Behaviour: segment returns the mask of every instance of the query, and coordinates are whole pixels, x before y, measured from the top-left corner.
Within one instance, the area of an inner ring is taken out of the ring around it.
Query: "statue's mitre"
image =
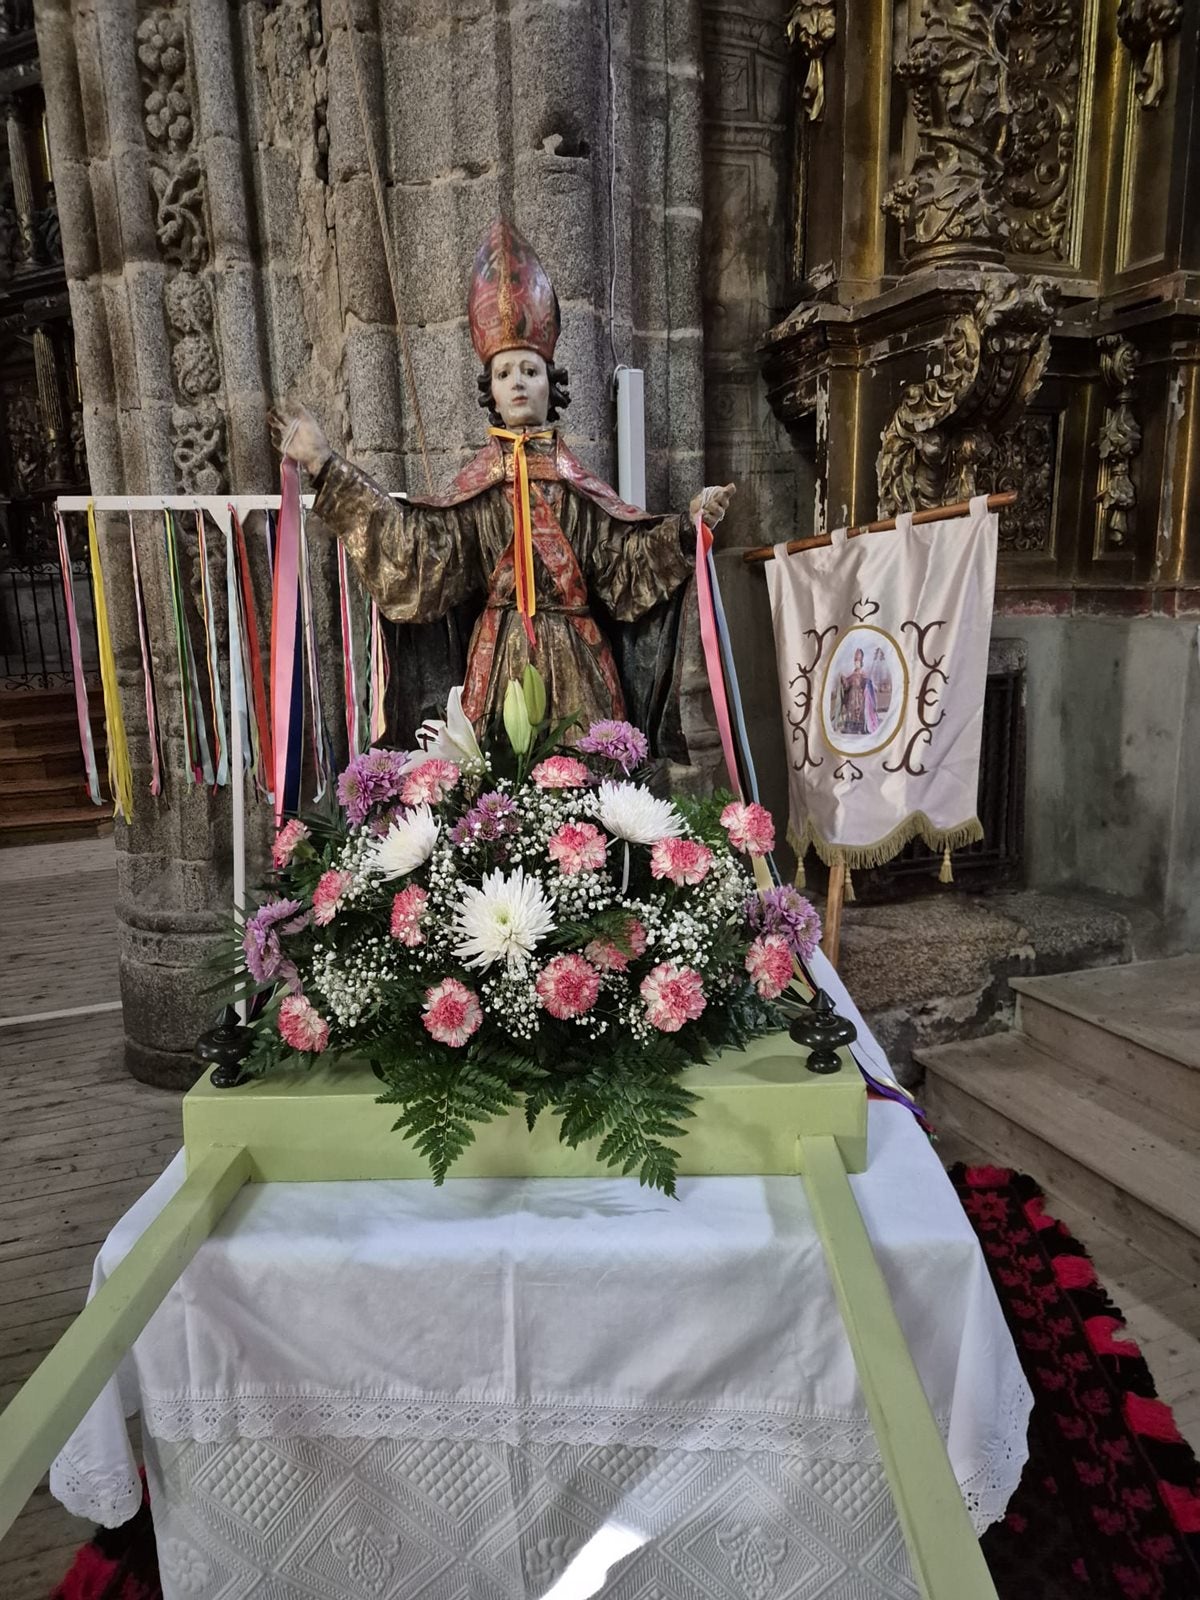
[[[489,227],[478,246],[469,288],[468,312],[472,342],[484,365],[500,351],[521,348],[533,349],[547,361],[551,361],[561,325],[557,297],[546,271],[527,241],[503,218],[497,218]]]

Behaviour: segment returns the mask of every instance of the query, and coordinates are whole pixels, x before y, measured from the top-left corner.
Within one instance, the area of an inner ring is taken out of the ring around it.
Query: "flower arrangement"
[[[373,749],[353,759],[338,781],[339,817],[288,821],[273,842],[273,882],[241,932],[238,992],[255,997],[248,1073],[333,1052],[367,1058],[384,1085],[380,1100],[401,1109],[396,1128],[422,1150],[438,1183],[474,1136],[474,1125],[522,1105],[530,1128],[542,1113],[558,1117],[561,1139],[573,1145],[598,1136],[600,1161],[673,1193],[678,1139],[695,1097],[681,1080],[688,1065],[785,1023],[778,1001],[821,932],[813,907],[792,888],[756,892],[750,859],[774,848],[772,818],[756,804],[662,798],[647,785],[647,738],[627,722],[599,721],[565,746],[572,721],[547,726],[545,687],[533,668],[510,688],[504,705],[505,740],[479,745],[454,690],[445,722],[425,725],[415,754]]]

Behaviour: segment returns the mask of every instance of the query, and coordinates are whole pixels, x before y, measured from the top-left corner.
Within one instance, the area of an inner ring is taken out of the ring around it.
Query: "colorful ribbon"
[[[187,762],[195,783],[214,782],[202,707],[196,682],[195,665],[185,608],[178,555],[178,544],[174,520],[170,510],[164,508],[164,534],[173,626],[175,634],[177,665],[180,683],[181,709]]]
[[[339,606],[343,661],[343,679],[348,754],[351,759],[364,750],[363,723],[353,629],[348,562],[345,548],[339,539],[337,543],[337,563]]]
[[[229,635],[229,683],[231,739],[236,732],[242,753],[243,770],[253,770],[255,749],[247,690],[244,631],[233,527],[235,512],[231,502],[228,506],[225,527],[226,600]]]
[[[302,676],[299,671],[300,617],[300,541],[301,519],[299,476],[297,464],[285,456],[281,466],[281,500],[274,551],[270,668],[272,735],[274,756],[274,804],[276,828],[281,827],[285,811],[295,812],[299,797],[299,770],[298,747],[302,746],[303,717]],[[297,689],[300,695],[299,716],[296,709]]]
[[[114,801],[114,811],[128,823],[132,820],[132,772],[117,680],[116,666],[110,631],[102,566],[96,528],[93,502],[89,501],[87,511],[88,534],[100,665],[106,724],[109,784]]]
[[[214,785],[222,788],[228,781],[228,760],[227,737],[220,674],[216,620],[213,609],[204,514],[199,509],[196,513],[197,551],[200,580],[200,608],[205,637],[207,666],[215,752]]]
[[[142,667],[148,739],[151,764],[150,795],[157,796],[162,792],[162,768],[152,653],[150,648],[133,515],[131,511],[128,515],[133,596],[136,610]]]
[[[386,730],[386,695],[387,667],[383,640],[381,615],[377,604],[372,600],[370,610],[370,687],[369,728],[371,744],[375,743],[383,737]]]
[[[712,546],[712,533],[698,513],[694,520],[697,536],[695,574],[702,646],[726,768],[733,791],[740,797],[742,793],[742,784],[736,756],[720,648],[708,557]]]
[[[489,431],[490,436],[513,443],[514,480],[513,512],[514,532],[513,542],[515,598],[531,651],[535,650],[535,635],[531,620],[536,612],[536,594],[532,534],[532,520],[526,446],[531,440],[554,440],[554,430],[520,431],[491,427]]]
[[[322,708],[318,652],[314,616],[309,549],[304,508],[301,499],[300,511],[299,562],[303,644],[308,676],[314,770],[317,786],[313,797],[316,802],[321,800],[331,779],[332,753],[329,748]]]
[[[263,669],[263,655],[260,641],[248,553],[244,531],[236,509],[231,506],[231,518],[237,555],[240,630],[244,654],[244,667],[252,740],[254,748],[254,774],[259,793],[270,802],[274,801],[274,761],[270,724],[268,691]]]
[[[64,586],[64,600],[72,663],[73,684],[81,751],[84,761],[89,797],[94,805],[103,805],[91,728],[90,711],[82,663],[81,644],[73,588],[72,571],[67,538],[61,514],[55,512],[59,556]]]

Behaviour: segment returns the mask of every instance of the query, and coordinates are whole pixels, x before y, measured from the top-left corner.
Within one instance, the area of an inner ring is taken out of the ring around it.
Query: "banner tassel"
[[[850,868],[846,867],[844,877],[843,903],[849,904],[856,902],[856,895]]]
[[[951,847],[947,844],[944,849],[942,861],[938,876],[939,883],[945,885],[953,884],[954,880],[952,864]]]

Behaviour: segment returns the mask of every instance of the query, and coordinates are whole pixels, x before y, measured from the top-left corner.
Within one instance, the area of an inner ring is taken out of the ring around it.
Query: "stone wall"
[[[463,301],[473,249],[489,218],[504,211],[533,242],[554,278],[565,317],[559,355],[572,374],[566,438],[599,473],[612,475],[612,373],[621,361],[646,370],[649,503],[680,508],[703,482],[735,474],[744,486],[729,538],[753,543],[781,501],[790,526],[789,466],[771,426],[764,447],[751,344],[777,308],[773,236],[778,150],[785,134],[783,0],[704,7],[696,0],[531,0],[517,9],[492,0],[203,0],[37,0],[37,28],[78,355],[91,486],[96,493],[268,492],[276,472],[264,418],[273,395],[307,399],[337,444],[390,487],[419,491],[448,477],[483,436]],[[132,1070],[161,1081],[189,1079],[186,1050],[210,1014],[197,969],[230,895],[228,802],[187,782],[160,527],[151,518],[137,526],[169,775],[162,797],[151,800],[135,617],[129,599],[128,526],[110,518],[101,533],[137,795],[133,825],[118,828],[123,997]],[[684,630],[685,730],[699,777],[712,770],[716,750],[694,626]],[[398,275],[394,304],[370,168],[378,166]],[[195,589],[194,533],[186,523],[179,530],[188,587]],[[717,93],[702,101],[705,52],[716,62]],[[717,250],[703,232],[706,206],[720,221]],[[728,64],[745,62],[745,107]],[[721,377],[720,401],[706,409],[704,388]],[[712,466],[705,472],[706,427],[713,433]]]

